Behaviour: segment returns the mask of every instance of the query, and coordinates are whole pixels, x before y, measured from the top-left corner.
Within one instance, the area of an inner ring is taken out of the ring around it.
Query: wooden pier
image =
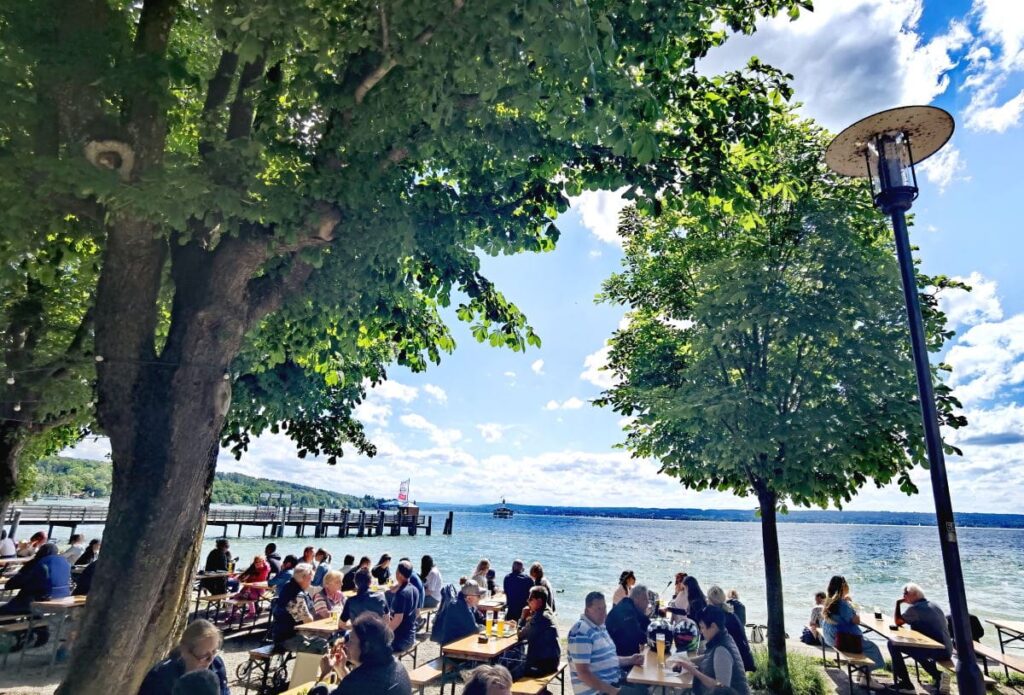
[[[432,534],[432,515],[411,515],[373,510],[294,509],[265,507],[246,509],[212,507],[207,514],[207,527],[222,527],[225,537],[230,527],[237,527],[237,535],[241,538],[243,527],[260,527],[262,537],[284,537],[286,529],[293,528],[295,536],[304,537],[311,532],[314,538],[338,537],[397,536],[404,530],[410,535],[417,535],[421,530],[428,536]],[[51,537],[55,527],[70,528],[70,533],[74,533],[79,525],[102,525],[106,523],[107,508],[98,506],[42,505],[25,505],[10,508],[4,521],[13,537],[20,523],[31,526],[48,526]],[[449,511],[444,521],[442,535],[451,535],[453,526],[453,512]]]

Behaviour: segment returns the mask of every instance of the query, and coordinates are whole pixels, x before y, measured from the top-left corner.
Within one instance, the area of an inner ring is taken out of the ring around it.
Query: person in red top
[[[256,603],[267,589],[267,586],[243,586],[247,583],[261,583],[267,581],[270,571],[270,566],[263,555],[256,555],[252,563],[238,578],[242,588],[233,598],[237,600],[253,601],[247,605],[245,618],[252,617],[256,610]],[[234,618],[234,607],[229,621]]]

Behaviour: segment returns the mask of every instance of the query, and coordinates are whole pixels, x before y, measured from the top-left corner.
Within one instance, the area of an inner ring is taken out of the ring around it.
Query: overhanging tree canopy
[[[664,471],[694,490],[714,489],[758,498],[763,533],[771,661],[786,673],[781,570],[775,518],[788,505],[842,506],[869,480],[879,486],[895,481],[907,493],[917,492],[909,472],[926,462],[903,302],[888,224],[867,203],[862,184],[842,179],[826,170],[822,156],[826,142],[819,128],[780,116],[755,149],[735,148],[730,164],[736,176],[747,176],[750,184],[730,197],[698,192],[665,201],[668,212],[655,221],[627,209],[619,229],[625,240],[624,270],[605,282],[605,299],[629,306],[630,325],[613,336],[609,367],[619,381],[598,401],[631,418],[625,445],[635,456],[656,458]],[[923,297],[932,350],[938,350],[950,334],[932,293]],[[945,424],[955,428],[964,424],[948,386],[935,389]],[[920,278],[920,286],[942,287],[951,284],[946,278]]]
[[[348,417],[364,376],[377,377],[391,360],[421,367],[454,345],[437,312],[458,296],[458,317],[473,324],[476,338],[519,349],[536,340],[521,313],[480,274],[477,255],[549,250],[559,234],[551,221],[578,190],[629,185],[642,208],[655,210],[661,196],[699,189],[726,192],[746,184],[723,175],[733,144],[753,146],[787,90],[776,72],[761,66],[713,80],[693,72],[694,61],[733,30],[751,31],[758,16],[809,5],[801,0],[723,0],[714,3],[598,2],[267,2],[43,0],[5,5],[0,12],[0,144],[9,228],[30,238],[50,220],[72,216],[102,225],[104,235],[95,311],[99,427],[111,440],[115,476],[104,552],[72,667],[76,693],[104,693],[110,681],[132,690],[181,625],[220,436],[243,449],[249,436],[284,422],[302,450],[338,453],[345,438],[368,447]]]

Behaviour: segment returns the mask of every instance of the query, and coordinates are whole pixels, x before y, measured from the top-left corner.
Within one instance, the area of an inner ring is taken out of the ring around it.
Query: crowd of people
[[[546,676],[558,672],[563,653],[554,613],[556,593],[541,564],[514,560],[501,581],[489,560],[483,559],[456,583],[446,584],[431,555],[423,555],[418,568],[405,556],[393,564],[389,553],[377,559],[347,555],[337,569],[328,550],[307,546],[299,553],[281,557],[274,542],[238,572],[228,539],[219,539],[207,557],[203,571],[217,574],[199,581],[210,594],[231,595],[254,612],[268,589],[272,591],[270,637],[278,651],[302,651],[307,642],[298,625],[334,616],[338,627],[322,665],[322,676],[333,670],[342,679],[331,695],[371,692],[410,694],[409,677],[398,657],[413,646],[424,622],[419,613],[424,608],[436,610],[430,638],[443,645],[478,633],[486,620],[479,603],[491,595],[503,593],[504,613],[492,618],[515,623],[521,645],[494,666],[480,667],[466,676],[466,694],[506,694],[518,678]],[[573,690],[578,695],[644,693],[646,688],[627,683],[628,670],[644,661],[643,653],[660,631],[668,641],[691,625],[704,644],[701,656],[690,643],[691,658],[672,660],[673,669],[692,673],[694,693],[750,693],[747,674],[756,668],[746,632],[746,610],[736,591],[712,585],[705,592],[695,576],[676,573],[670,597],[662,599],[625,569],[612,593],[610,606],[600,591],[587,594],[582,614],[568,633],[568,661]],[[87,593],[102,543],[74,534],[63,551],[41,531],[18,544],[4,532],[0,538],[0,557],[29,558],[5,584],[17,593],[0,608],[0,614],[29,614],[32,602]],[[139,695],[169,695],[180,692],[229,693],[221,652],[222,634],[216,625],[204,619],[191,622],[174,651],[149,671]],[[952,655],[952,645],[946,615],[917,584],[907,583],[891,617],[895,626],[907,625],[944,646],[943,650],[915,648],[888,642],[896,692],[913,692],[904,657],[913,658],[934,680],[940,693],[948,692],[949,678],[936,664]],[[844,577],[834,576],[825,591],[816,592],[810,618],[801,638],[804,642],[868,656],[874,669],[886,667],[879,645],[864,638],[861,618]],[[44,628],[31,636],[39,645],[47,640]]]

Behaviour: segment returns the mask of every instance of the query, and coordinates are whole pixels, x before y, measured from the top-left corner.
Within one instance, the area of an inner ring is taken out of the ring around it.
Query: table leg
[[[57,624],[54,637],[54,643],[51,652],[51,656],[49,664],[49,668],[52,668],[53,664],[55,663],[57,651],[58,651],[63,630],[64,624],[68,616],[68,612],[61,611],[57,613]]]
[[[1005,644],[1013,640],[1008,640],[1004,641],[1004,634],[1002,628],[997,627],[997,632],[1001,650],[1001,654],[1002,652],[1005,656]],[[1004,671],[1008,682],[1010,678],[1009,670],[1008,666],[1004,664]]]

